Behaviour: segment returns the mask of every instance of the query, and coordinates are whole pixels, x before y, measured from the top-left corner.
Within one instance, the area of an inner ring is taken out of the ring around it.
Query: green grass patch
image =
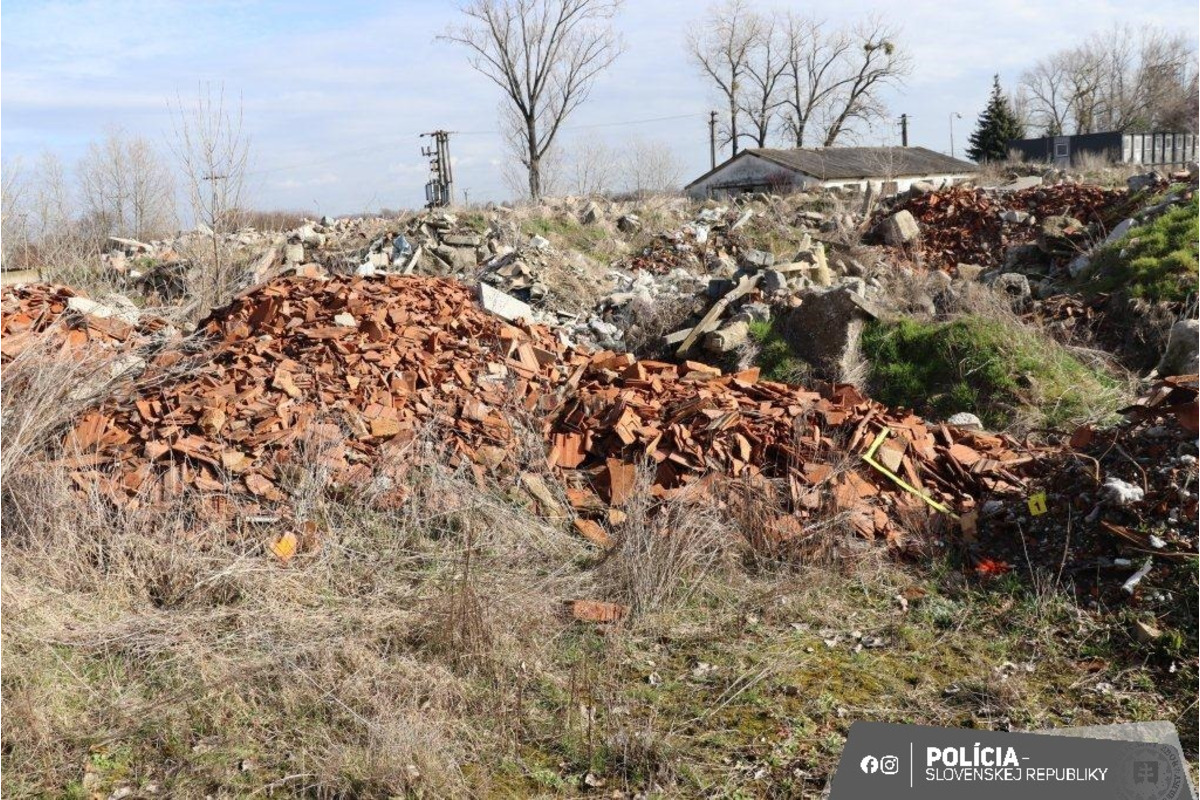
[[[565,251],[576,251],[585,255],[593,255],[600,244],[612,236],[603,227],[596,225],[584,225],[572,217],[566,216],[538,217],[526,222],[523,226],[523,233],[528,237],[537,235],[547,239],[556,247]]]
[[[783,337],[775,321],[760,321],[750,323],[750,337],[759,347],[759,353],[755,364],[760,367],[762,377],[767,380],[793,384],[803,383],[811,370],[807,363],[795,356],[791,348]]]
[[[1200,206],[1196,197],[1190,203],[1174,207],[1148,224],[1132,228],[1125,237],[1101,249],[1093,258],[1091,288],[1105,292],[1126,289],[1132,296],[1150,301],[1182,302],[1196,293],[1200,245]]]
[[[863,351],[871,365],[868,391],[876,399],[888,405],[908,407],[922,414],[941,418],[963,411],[974,413],[991,429],[1004,429],[1023,424],[1027,427],[1057,427],[1108,417],[1116,406],[1120,385],[1109,376],[1080,362],[1059,344],[1020,323],[977,316],[965,316],[950,322],[930,323],[907,319],[869,323],[863,335]]]

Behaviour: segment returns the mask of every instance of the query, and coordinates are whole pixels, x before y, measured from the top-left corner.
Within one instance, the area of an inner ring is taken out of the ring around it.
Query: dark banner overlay
[[[855,721],[833,780],[829,800],[865,800],[884,797],[916,800],[1018,798],[1022,800],[1107,800],[1195,800],[1179,748],[1170,744],[1140,741],[1124,741],[1031,733],[1009,733]]]

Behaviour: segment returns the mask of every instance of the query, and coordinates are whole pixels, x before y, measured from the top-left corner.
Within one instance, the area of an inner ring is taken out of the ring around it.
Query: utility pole
[[[955,158],[954,124],[954,118],[962,119],[962,115],[957,112],[952,112],[949,116],[950,142],[950,156]]]
[[[439,130],[422,134],[421,138],[430,137],[435,141],[433,147],[422,147],[422,155],[430,159],[431,179],[426,185],[427,208],[444,207],[451,205],[453,201],[453,181],[449,148],[450,131]]]
[[[908,147],[908,115],[904,113],[900,116],[902,147]]]
[[[709,123],[710,145],[710,158],[711,168],[715,169],[716,165],[716,135],[717,111],[710,111]]]

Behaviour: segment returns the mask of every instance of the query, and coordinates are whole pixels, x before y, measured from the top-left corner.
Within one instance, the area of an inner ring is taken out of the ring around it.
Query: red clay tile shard
[[[577,518],[573,521],[573,525],[577,532],[585,539],[603,548],[607,549],[612,546],[612,541],[602,526],[594,521],[582,518]]]
[[[569,613],[575,620],[593,623],[612,623],[623,619],[629,612],[629,606],[614,603],[588,600],[571,600],[565,602]]]

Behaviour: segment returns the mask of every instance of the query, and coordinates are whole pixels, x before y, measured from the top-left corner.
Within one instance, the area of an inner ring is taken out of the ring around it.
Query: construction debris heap
[[[784,542],[807,536],[805,520],[833,508],[863,535],[900,542],[902,511],[937,506],[959,512],[971,510],[983,494],[1018,492],[1031,457],[1009,438],[936,425],[872,402],[847,385],[825,385],[817,391],[759,380],[757,369],[726,375],[704,364],[639,361],[627,354],[571,348],[545,326],[506,322],[479,309],[471,290],[454,280],[414,276],[282,278],[249,290],[201,322],[196,335],[154,355],[137,391],[86,414],[65,437],[63,455],[80,487],[98,487],[117,504],[168,502],[188,491],[281,513],[306,484],[296,476],[318,474],[341,492],[372,488],[372,496],[387,503],[404,502],[408,446],[431,435],[448,450],[451,462],[477,471],[535,469],[543,465],[522,463],[518,418],[543,433],[548,461],[567,482],[567,496],[580,514],[598,516],[629,501],[639,467],[650,464],[651,492],[661,497],[722,476],[756,484],[776,499],[777,514],[766,526],[771,538]],[[3,294],[3,330],[44,329],[45,307],[59,310],[62,289],[28,288]],[[861,458],[886,429],[888,435],[870,465]],[[78,345],[92,336],[89,317]]]

